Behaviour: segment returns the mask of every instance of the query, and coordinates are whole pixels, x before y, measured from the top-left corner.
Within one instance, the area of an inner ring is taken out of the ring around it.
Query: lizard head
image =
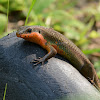
[[[29,36],[32,36],[32,33],[37,33],[35,32],[40,33],[40,29],[35,28],[37,27],[31,26],[22,26],[19,28],[18,29],[16,33],[17,37],[26,38],[28,37],[29,39]]]
[[[20,37],[31,42],[37,43],[38,44],[42,44],[46,43],[46,41],[43,36],[44,31],[42,30],[46,27],[40,26],[22,26],[17,30],[16,35],[18,37]]]

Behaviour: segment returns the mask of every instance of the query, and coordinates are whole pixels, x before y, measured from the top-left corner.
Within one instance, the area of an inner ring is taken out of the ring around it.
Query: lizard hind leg
[[[99,91],[100,85],[99,79],[93,65],[91,63],[89,64],[88,65],[88,69],[89,67],[88,72],[88,76],[90,79],[90,83],[92,83]]]
[[[95,89],[98,89],[100,91],[99,87],[95,84],[94,80],[94,76],[93,79],[93,80],[89,77],[87,78],[90,83],[94,86],[97,88]]]

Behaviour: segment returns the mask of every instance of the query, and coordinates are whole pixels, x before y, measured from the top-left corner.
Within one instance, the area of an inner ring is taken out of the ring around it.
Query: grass
[[[7,82],[5,88],[3,99],[4,100],[5,100],[7,88]]]
[[[95,53],[100,52],[100,48],[96,48],[98,49],[86,50],[84,50],[83,53],[86,54],[91,54]]]
[[[33,0],[31,5],[29,9],[29,11],[26,18],[25,23],[26,26],[30,13],[31,12],[34,5],[36,1],[37,0]]]
[[[9,0],[8,0],[7,11],[7,21],[6,32],[8,32],[8,22],[9,10]]]

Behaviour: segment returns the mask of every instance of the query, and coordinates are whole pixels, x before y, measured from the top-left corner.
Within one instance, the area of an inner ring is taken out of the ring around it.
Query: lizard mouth
[[[20,33],[19,35],[18,32],[16,32],[16,36],[19,37],[21,37]]]
[[[16,31],[16,36],[22,38],[27,39],[25,38],[29,38],[29,35],[27,34],[20,34],[17,32]]]

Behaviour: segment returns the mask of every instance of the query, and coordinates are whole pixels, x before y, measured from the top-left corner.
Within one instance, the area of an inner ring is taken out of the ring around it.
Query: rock
[[[87,81],[72,65],[65,61],[67,60],[65,59],[59,55],[57,55],[48,60],[43,66],[40,64],[36,66],[35,66],[31,63],[32,59],[35,59],[37,55],[37,57],[43,57],[47,52],[46,50],[42,49],[39,45],[26,41],[21,38],[16,37],[15,32],[14,32],[5,37],[1,39],[0,40],[0,100],[2,100],[5,87],[5,86],[7,82],[7,87],[6,100],[53,100],[57,99],[64,100],[99,100],[100,98],[100,94],[98,90]]]

